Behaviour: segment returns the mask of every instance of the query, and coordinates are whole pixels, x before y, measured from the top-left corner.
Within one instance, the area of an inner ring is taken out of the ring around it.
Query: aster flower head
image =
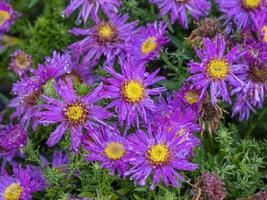
[[[85,157],[89,161],[99,161],[102,167],[111,170],[111,173],[114,175],[117,170],[119,176],[123,176],[124,172],[128,169],[128,164],[124,161],[127,153],[126,140],[120,133],[116,128],[100,127],[100,128],[92,132],[88,135],[88,139],[84,139],[84,148],[90,153]]]
[[[59,80],[54,86],[56,92],[61,98],[61,100],[50,98],[43,95],[45,103],[40,105],[41,111],[37,113],[39,119],[39,123],[44,125],[51,124],[55,124],[60,123],[53,133],[52,132],[46,144],[51,147],[58,143],[62,136],[66,133],[67,129],[70,129],[70,137],[71,143],[70,147],[74,152],[78,152],[83,134],[83,128],[91,130],[98,123],[104,123],[102,120],[109,117],[110,115],[105,109],[99,106],[94,105],[100,98],[98,95],[102,87],[102,83],[92,92],[85,96],[79,97],[76,93],[73,88],[72,81],[69,77],[65,81]]]
[[[9,105],[9,107],[15,108],[15,112],[12,113],[10,117],[13,120],[17,118],[19,118],[21,123],[23,127],[28,128],[31,123],[34,129],[37,125],[37,121],[35,117],[34,116],[37,110],[36,105],[37,98],[39,97],[40,92],[40,88],[39,81],[33,77],[29,77],[25,75],[26,76],[20,77],[20,80],[15,83],[12,88],[12,92],[15,96],[11,101]]]
[[[236,76],[236,72],[241,69],[243,65],[237,62],[244,53],[239,49],[239,45],[233,47],[230,51],[226,52],[226,43],[224,39],[220,34],[213,40],[206,38],[204,40],[204,48],[201,50],[196,50],[198,56],[201,60],[201,63],[196,62],[192,61],[189,63],[191,76],[188,80],[192,82],[195,87],[202,90],[201,95],[201,99],[206,91],[210,89],[211,102],[215,105],[218,97],[222,96],[222,99],[230,103],[231,101],[228,91],[229,84],[230,86],[237,87],[244,83]]]
[[[162,22],[156,23],[156,22],[153,24],[147,24],[147,26],[140,29],[139,30],[137,34],[136,34],[132,37],[128,47],[129,49],[129,53],[138,61],[147,61],[159,56],[161,48],[161,46],[165,45],[168,41],[168,39],[166,36],[166,25]]]
[[[125,174],[142,186],[146,185],[146,181],[151,174],[152,181],[151,186],[153,188],[155,184],[159,184],[161,180],[162,180],[166,187],[170,184],[174,187],[180,187],[184,179],[178,172],[177,170],[193,171],[197,168],[197,164],[193,164],[188,161],[192,154],[192,149],[199,144],[199,140],[193,136],[189,138],[185,139],[183,134],[176,137],[177,129],[173,129],[168,133],[167,127],[164,129],[159,129],[153,133],[149,132],[147,134],[140,130],[136,134],[129,136],[127,144],[129,154],[126,159],[131,167]]]
[[[22,147],[27,144],[27,134],[24,128],[20,125],[5,125],[0,131],[0,155],[5,155],[14,153]]]
[[[188,27],[188,19],[187,12],[189,12],[195,20],[199,20],[200,17],[207,16],[211,6],[210,2],[206,0],[150,0],[151,3],[154,3],[159,7],[161,16],[164,16],[170,12],[171,20],[173,23],[178,19],[179,23],[185,28],[187,29]]]
[[[0,175],[0,199],[7,200],[19,199],[22,200],[30,200],[32,196],[32,193],[40,191],[43,191],[45,188],[45,181],[43,177],[40,173],[40,170],[36,171],[37,169],[38,168],[33,169],[32,167],[28,166],[27,165],[25,170],[20,166],[19,166],[13,169],[13,175],[11,176],[7,174]]]
[[[267,43],[267,9],[266,7],[266,11],[264,12],[259,13],[256,17],[255,15],[254,22],[254,32],[258,33],[259,39],[261,41],[265,43],[266,45]],[[267,7],[267,4],[266,6]]]
[[[16,11],[14,11],[11,5],[3,1],[1,1],[0,4],[0,34],[2,34],[9,31],[10,27],[14,22],[18,14]]]
[[[95,20],[98,18],[98,14],[99,10],[103,10],[106,15],[109,16],[112,14],[117,13],[118,11],[118,7],[119,7],[121,3],[120,0],[75,0],[71,0],[70,4],[66,8],[63,13],[65,15],[68,17],[77,9],[80,7],[81,7],[81,9],[78,15],[77,22],[80,22],[82,18],[85,24],[90,16]]]
[[[228,23],[231,19],[235,23],[238,29],[251,28],[253,27],[253,18],[255,18],[261,11],[266,12],[267,8],[267,2],[264,0],[230,0],[232,1],[224,0],[216,0],[216,1],[219,5],[219,7],[220,11],[224,13],[224,14],[223,18],[226,19],[225,23]]]
[[[185,83],[178,91],[174,93],[173,104],[183,109],[184,108],[190,108],[196,111],[200,108],[199,107],[203,101],[204,97],[205,99],[205,94],[201,99],[201,90],[192,85],[188,84],[190,83]]]
[[[232,90],[232,94],[234,94],[238,96],[233,107],[233,116],[238,114],[241,121],[248,119],[251,111],[255,113],[255,108],[262,108],[263,106],[267,89],[267,64],[266,66],[267,59],[266,54],[267,56],[267,46],[258,44],[259,43],[255,43],[250,45],[245,46],[246,53],[244,56],[245,60],[244,61],[245,64],[242,69],[237,72],[239,77],[245,84]]]
[[[17,50],[19,51],[15,51],[12,55],[11,53],[11,58],[9,66],[9,70],[11,70],[15,72],[18,76],[22,76],[24,74],[28,72],[31,66],[32,59],[30,55],[27,54],[21,50]]]
[[[127,52],[125,50],[127,42],[128,42],[132,34],[134,34],[136,26],[137,26],[137,22],[127,23],[128,17],[127,13],[126,15],[120,16],[114,15],[110,16],[108,21],[102,21],[98,20],[95,25],[91,28],[85,30],[78,28],[74,28],[69,31],[76,36],[80,36],[82,35],[87,36],[83,40],[73,43],[69,47],[74,54],[80,56],[84,54],[83,63],[88,63],[93,60],[98,60],[102,55],[106,57],[107,62],[113,61],[115,57],[119,55],[121,56],[125,56]]]
[[[150,74],[145,72],[145,66],[142,64],[137,64],[130,59],[126,60],[120,59],[121,74],[116,72],[112,67],[106,67],[106,71],[112,75],[112,78],[106,79],[107,85],[105,85],[105,90],[103,95],[105,98],[109,98],[113,100],[107,107],[108,108],[115,107],[115,110],[118,115],[118,120],[122,126],[125,121],[128,128],[136,122],[135,126],[139,126],[139,115],[143,119],[144,123],[147,123],[147,112],[155,110],[155,106],[151,96],[160,95],[166,89],[163,87],[151,88],[152,85],[164,79],[164,77],[155,77],[159,71],[159,69]]]

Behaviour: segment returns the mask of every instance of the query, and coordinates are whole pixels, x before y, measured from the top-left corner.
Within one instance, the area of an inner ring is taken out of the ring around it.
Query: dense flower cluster
[[[29,133],[34,132],[39,128],[48,127],[43,137],[48,147],[69,147],[71,153],[82,155],[89,163],[97,162],[114,176],[118,175],[123,178],[128,178],[140,186],[149,185],[151,189],[162,183],[166,186],[179,187],[186,180],[180,171],[195,171],[199,166],[193,162],[194,149],[201,145],[196,133],[205,131],[202,121],[209,123],[208,130],[217,129],[217,120],[222,118],[223,112],[219,105],[223,102],[232,105],[232,116],[238,115],[240,120],[248,119],[251,111],[255,112],[264,105],[267,89],[267,1],[263,0],[217,0],[218,8],[223,15],[220,19],[224,24],[210,18],[200,23],[200,18],[208,15],[211,8],[211,2],[207,0],[149,0],[150,3],[157,5],[161,17],[170,14],[170,20],[158,21],[141,26],[138,21],[130,21],[129,15],[120,13],[119,8],[122,3],[118,0],[71,0],[69,5],[63,10],[63,15],[68,17],[77,10],[79,10],[77,21],[83,21],[85,28],[72,28],[69,33],[81,37],[60,52],[54,51],[52,55],[36,66],[32,66],[32,57],[20,49],[10,55],[9,70],[15,73],[18,79],[13,85],[12,90],[13,97],[7,106],[12,109],[9,125],[1,125],[0,134],[0,157],[3,161],[0,179],[0,199],[9,200],[26,200],[31,198],[32,193],[44,190],[47,185],[38,167],[28,166],[24,169],[15,161],[15,157],[26,158],[21,149],[26,145]],[[169,28],[177,19],[182,27],[188,30],[191,19],[201,24],[189,39],[194,47],[197,59],[187,62],[190,76],[186,78],[180,89],[169,94],[164,82],[168,78],[164,71],[156,66],[161,55],[163,46],[168,44],[172,40],[168,35]],[[206,199],[223,199],[225,195],[224,185],[215,174],[203,174],[200,183]],[[62,150],[53,152],[52,165],[44,156],[40,156],[40,164],[42,168],[50,167],[65,174],[69,161],[69,155]],[[9,30],[17,15],[9,4],[0,1],[0,37]],[[7,161],[11,163],[13,170],[13,176],[5,172]],[[235,40],[232,34],[233,30],[240,30],[240,41]],[[102,76],[94,76],[94,68],[100,68]],[[148,67],[153,62],[153,69]]]

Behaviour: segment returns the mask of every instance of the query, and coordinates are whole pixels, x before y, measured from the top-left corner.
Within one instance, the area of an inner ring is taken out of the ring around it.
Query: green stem
[[[169,61],[165,54],[163,52],[161,55],[162,60],[166,63],[166,67],[173,71],[175,71],[177,74],[178,70],[178,67],[175,66],[170,62]]]

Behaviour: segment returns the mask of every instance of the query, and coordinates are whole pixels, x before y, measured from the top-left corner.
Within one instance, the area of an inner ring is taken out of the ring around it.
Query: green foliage
[[[214,144],[212,144],[206,140],[204,140],[201,148],[199,148],[195,158],[198,163],[199,163],[201,172],[209,171],[213,171],[218,173],[222,179],[225,181],[229,195],[229,198],[238,197],[243,197],[251,195],[259,189],[263,189],[264,185],[265,185],[264,180],[266,176],[266,169],[262,166],[266,166],[266,141],[262,144],[253,139],[239,139],[236,127],[232,126],[229,128],[221,127],[216,134]],[[209,149],[213,149],[210,152]]]

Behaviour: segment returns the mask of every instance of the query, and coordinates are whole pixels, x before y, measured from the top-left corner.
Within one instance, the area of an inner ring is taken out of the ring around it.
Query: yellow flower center
[[[164,144],[158,144],[150,147],[147,152],[148,158],[153,165],[162,165],[167,163],[170,159],[170,151],[168,147]]]
[[[22,190],[21,186],[17,183],[12,183],[14,184],[9,185],[6,189],[4,193],[4,199],[7,200],[20,200],[21,194],[22,194]]]
[[[157,47],[156,38],[154,37],[149,37],[148,39],[144,41],[141,47],[141,50],[144,55],[145,55],[153,51]]]
[[[144,86],[138,81],[132,80],[125,83],[122,89],[122,93],[126,101],[128,101],[130,103],[136,103],[143,99],[144,95]]]
[[[111,142],[113,143],[108,144],[105,149],[104,152],[107,157],[111,160],[117,160],[121,159],[124,155],[125,153],[125,149],[123,144],[115,142]]]
[[[264,25],[262,29],[262,30],[264,34],[264,40],[263,38],[264,42],[267,42],[267,25]]]
[[[0,26],[2,26],[9,18],[10,20],[10,13],[6,11],[1,10],[0,13]]]
[[[98,34],[100,38],[104,40],[108,40],[112,39],[115,33],[115,32],[111,26],[112,25],[106,24],[102,24],[104,25],[100,25],[98,28]]]
[[[207,72],[211,78],[216,79],[224,79],[228,73],[228,65],[224,60],[218,59],[219,60],[214,60],[210,61],[208,65],[207,66]]]
[[[252,9],[258,8],[260,4],[260,1],[262,0],[243,0],[243,4],[245,8]]]
[[[19,55],[15,58],[15,62],[18,68],[23,69],[28,67],[30,63],[25,56],[21,55]]]
[[[192,105],[193,104],[197,103],[199,99],[200,94],[199,93],[199,92],[194,90],[190,90],[185,93],[184,97],[188,103]]]
[[[68,120],[74,123],[79,123],[84,122],[84,121],[86,117],[87,111],[82,104],[78,103],[71,105],[67,107],[66,111],[64,113]]]

